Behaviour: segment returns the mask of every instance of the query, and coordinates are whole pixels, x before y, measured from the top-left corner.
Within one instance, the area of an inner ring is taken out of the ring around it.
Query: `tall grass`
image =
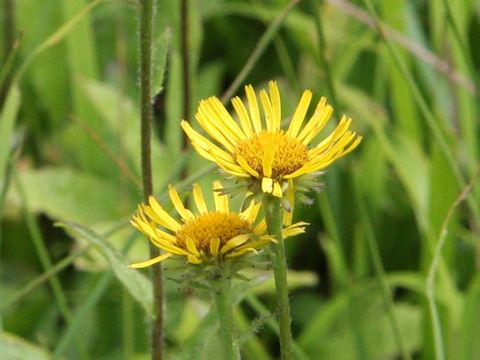
[[[291,114],[304,88],[312,89],[317,99],[326,94],[336,108],[335,115],[348,114],[364,140],[360,148],[325,173],[325,189],[308,209],[298,204],[296,219],[311,222],[306,235],[287,241],[295,359],[477,359],[480,355],[476,329],[480,312],[479,191],[477,173],[479,166],[479,52],[476,40],[480,32],[480,14],[475,2],[444,0],[418,2],[401,0],[361,1],[225,1],[203,2],[187,0],[186,34],[182,37],[182,2],[156,0],[152,78],[154,111],[152,146],[152,178],[158,199],[165,200],[167,183],[177,183],[179,192],[197,180],[206,186],[213,177],[213,167],[184,148],[179,123],[183,116],[193,117],[196,101],[215,94],[225,101],[242,92],[242,85],[252,83],[257,89],[276,78],[282,91],[284,115]],[[126,269],[128,262],[149,256],[147,242],[133,234],[127,220],[143,197],[137,179],[141,179],[139,109],[137,2],[71,0],[66,2],[26,0],[2,3],[0,20],[5,31],[1,41],[0,89],[4,89],[0,118],[0,353],[12,359],[74,358],[131,358],[149,355],[149,330],[153,301],[148,274]],[[196,293],[179,293],[174,282],[165,280],[165,354],[168,359],[213,358],[220,348],[215,317],[209,310],[211,302]],[[260,270],[262,281],[244,284],[249,293],[234,293],[244,359],[273,359],[278,356],[274,290],[269,271]]]

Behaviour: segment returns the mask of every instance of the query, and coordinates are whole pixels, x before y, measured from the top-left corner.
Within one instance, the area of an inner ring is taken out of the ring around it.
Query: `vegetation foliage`
[[[213,166],[185,146],[180,123],[186,112],[192,120],[199,99],[222,94],[225,104],[233,94],[242,94],[244,83],[263,89],[271,78],[282,88],[283,114],[292,114],[304,88],[312,90],[317,101],[324,94],[334,106],[337,123],[343,113],[353,118],[353,129],[365,138],[357,150],[328,170],[324,177],[325,188],[310,208],[297,203],[295,221],[309,221],[308,233],[287,241],[295,359],[480,359],[477,325],[480,319],[480,242],[480,192],[478,186],[479,152],[479,61],[480,8],[475,1],[341,0],[271,0],[186,0],[187,13],[182,13],[181,2],[158,0],[155,19],[154,90],[153,182],[158,200],[167,203],[167,184],[174,183],[178,191],[187,191],[195,180],[208,189],[215,176]],[[142,198],[141,180],[138,69],[138,2],[133,0],[20,0],[3,0],[0,12],[3,31],[0,88],[0,354],[3,359],[137,359],[149,357],[149,323],[153,300],[148,272],[126,268],[132,262],[148,258],[148,242],[127,223]],[[180,293],[175,282],[166,280],[166,359],[214,359],[220,347],[211,301],[195,293]],[[253,281],[241,283],[234,294],[243,358],[266,360],[278,357],[277,324],[272,315],[276,303],[270,270],[257,270]],[[182,24],[187,24],[186,51],[182,47]],[[185,73],[191,90],[185,93]]]

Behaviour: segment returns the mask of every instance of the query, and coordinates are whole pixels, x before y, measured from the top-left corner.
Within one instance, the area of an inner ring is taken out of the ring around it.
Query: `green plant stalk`
[[[391,290],[388,284],[387,278],[381,257],[370,216],[369,215],[365,201],[360,192],[360,187],[357,182],[355,191],[356,201],[359,207],[361,221],[365,229],[367,245],[369,250],[375,272],[379,282],[383,298],[386,306],[388,318],[398,347],[403,360],[411,360],[412,358],[402,335],[399,323],[394,311],[394,303],[392,297]]]
[[[477,171],[470,181],[450,207],[442,223],[439,236],[430,267],[429,268],[425,286],[427,299],[429,306],[429,310],[432,320],[432,330],[434,339],[435,359],[438,360],[443,360],[447,357],[445,355],[444,342],[441,326],[440,318],[435,300],[435,277],[438,270],[440,261],[441,261],[442,251],[445,245],[448,231],[448,226],[455,210],[456,210],[462,201],[464,201],[472,190],[474,184],[480,174],[480,170]]]
[[[51,357],[52,360],[61,359],[63,354],[66,350],[74,335],[80,332],[82,328],[82,325],[90,311],[92,310],[101,298],[108,288],[108,286],[113,278],[113,273],[109,271],[102,274],[87,298],[79,309],[74,319],[62,336],[57,345]]]
[[[281,200],[271,195],[264,195],[263,206],[265,212],[268,231],[269,234],[274,236],[278,243],[272,245],[270,253],[273,267],[277,299],[277,314],[280,332],[280,339],[281,360],[292,360],[292,344],[293,340],[290,326],[291,322],[287,278],[287,266],[284,241],[283,236],[283,210]]]
[[[222,339],[226,360],[240,360],[240,355],[238,345],[236,329],[234,319],[233,309],[234,309],[233,303],[231,298],[230,283],[230,279],[222,279],[222,286],[214,291],[215,302],[219,321],[220,328],[219,328]]]
[[[146,203],[153,192],[152,174],[151,161],[151,140],[152,108],[151,103],[152,93],[152,38],[154,7],[153,0],[142,0],[140,4],[139,30],[140,38],[140,77],[141,99],[141,156],[144,197]],[[152,279],[154,299],[154,316],[152,324],[151,343],[151,358],[155,360],[162,360],[163,336],[163,294],[162,267],[160,263],[151,267],[152,269]],[[150,255],[152,258],[160,255],[159,249],[150,243]]]

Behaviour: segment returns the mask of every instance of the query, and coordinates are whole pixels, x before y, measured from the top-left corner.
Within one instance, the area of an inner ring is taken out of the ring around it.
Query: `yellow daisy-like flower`
[[[134,268],[143,268],[162,261],[173,256],[182,257],[192,264],[199,264],[204,262],[221,261],[243,255],[250,252],[255,252],[267,243],[275,242],[274,238],[266,233],[267,229],[265,219],[257,222],[257,218],[261,204],[251,203],[249,207],[240,213],[230,211],[228,197],[219,193],[222,188],[220,182],[214,182],[214,193],[215,211],[209,211],[205,202],[203,194],[198,184],[193,185],[193,196],[197,211],[193,212],[184,206],[177,192],[173,186],[169,186],[169,196],[177,212],[181,218],[181,223],[166,212],[159,204],[154,197],[149,197],[149,204],[139,205],[138,213],[132,218],[131,224],[150,238],[153,244],[166,252],[152,259],[130,265]],[[303,232],[306,223],[300,222],[284,228],[284,238],[293,236]]]
[[[312,141],[326,125],[334,109],[327,102],[325,97],[321,98],[313,114],[304,125],[304,120],[312,98],[312,92],[308,90],[304,92],[287,128],[282,130],[281,100],[277,83],[272,81],[269,84],[269,95],[264,89],[260,93],[260,101],[262,105],[264,117],[261,117],[256,93],[251,85],[246,86],[247,107],[238,96],[232,99],[232,103],[238,121],[231,116],[218,98],[214,96],[200,102],[196,118],[200,125],[214,141],[209,140],[193,129],[187,121],[182,121],[181,125],[199,154],[205,158],[218,164],[218,166],[231,175],[260,182],[262,191],[282,198],[286,189],[293,191],[293,181],[305,175],[317,174],[338,159],[346,155],[358,146],[362,138],[349,129],[352,120],[344,115],[333,132],[315,146],[310,145]]]

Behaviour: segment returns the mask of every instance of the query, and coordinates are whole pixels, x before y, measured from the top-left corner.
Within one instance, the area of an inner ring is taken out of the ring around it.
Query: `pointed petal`
[[[172,202],[176,210],[180,215],[185,222],[189,220],[195,219],[194,218],[194,216],[190,210],[186,209],[177,192],[175,188],[171,185],[169,185],[168,188],[169,195]]]
[[[250,236],[250,234],[242,234],[236,236],[225,243],[220,250],[220,252],[222,255],[229,251],[230,250],[245,243],[245,242],[249,240]]]
[[[260,98],[262,105],[264,111],[267,129],[267,131],[272,132],[273,126],[273,112],[272,105],[268,96],[265,90],[261,90],[260,94]]]
[[[175,232],[179,229],[181,225],[162,208],[153,196],[149,196],[149,206],[144,204],[143,210],[150,218],[159,224],[174,232]]]
[[[263,177],[262,180],[262,191],[268,193],[272,193],[273,189],[273,181],[271,178]]]
[[[239,97],[234,97],[232,100],[232,104],[237,114],[244,133],[245,133],[246,136],[250,136],[253,134],[253,130],[251,121],[246,108],[245,107],[245,106]]]
[[[255,222],[262,204],[261,202],[257,203],[254,202],[256,201],[251,201],[249,205],[240,215],[242,218],[252,224]]]
[[[272,175],[272,168],[275,154],[276,150],[272,147],[268,147],[263,149],[263,157],[262,161],[263,171],[263,175],[267,177],[271,177]]]
[[[160,262],[172,256],[172,254],[168,253],[164,254],[163,254],[152,259],[147,260],[142,262],[134,263],[127,266],[130,268],[144,268]]]
[[[281,186],[279,182],[278,181],[274,181],[273,185],[273,189],[272,193],[275,197],[282,198],[283,196],[283,194]]]
[[[194,264],[199,264],[203,262],[202,258],[201,257],[197,257],[193,255],[188,255],[187,258],[188,262]]]
[[[229,213],[229,206],[228,197],[229,196],[220,194],[219,190],[223,190],[223,187],[219,181],[215,181],[213,184],[214,194],[214,199],[216,210],[217,211],[225,213]]]
[[[186,246],[189,252],[195,256],[198,257],[200,257],[200,253],[197,248],[195,242],[191,237],[187,237],[186,240]]]
[[[312,98],[312,93],[310,90],[306,90],[303,94],[294,113],[287,132],[291,137],[295,138],[299,131],[303,122]]]
[[[259,176],[258,172],[251,167],[248,163],[241,155],[237,155],[237,159],[236,159],[238,164],[252,176],[258,178]]]
[[[250,115],[251,120],[256,133],[260,133],[262,130],[262,126],[259,109],[255,92],[252,86],[248,84],[245,88],[246,93],[248,102],[248,104]]]
[[[272,108],[272,132],[276,132],[280,130],[281,120],[281,101],[279,89],[276,82],[274,81],[270,81],[269,84],[270,96]]]
[[[256,249],[248,247],[240,251],[235,251],[228,254],[224,257],[229,258],[241,256],[248,252],[251,252],[258,253]]]
[[[193,194],[195,203],[198,210],[201,215],[208,213],[208,209],[205,201],[203,195],[202,191],[198,183],[193,184]]]
[[[210,243],[209,246],[211,255],[215,256],[214,257],[218,256],[218,254],[220,243],[220,239],[217,237],[210,239]]]

